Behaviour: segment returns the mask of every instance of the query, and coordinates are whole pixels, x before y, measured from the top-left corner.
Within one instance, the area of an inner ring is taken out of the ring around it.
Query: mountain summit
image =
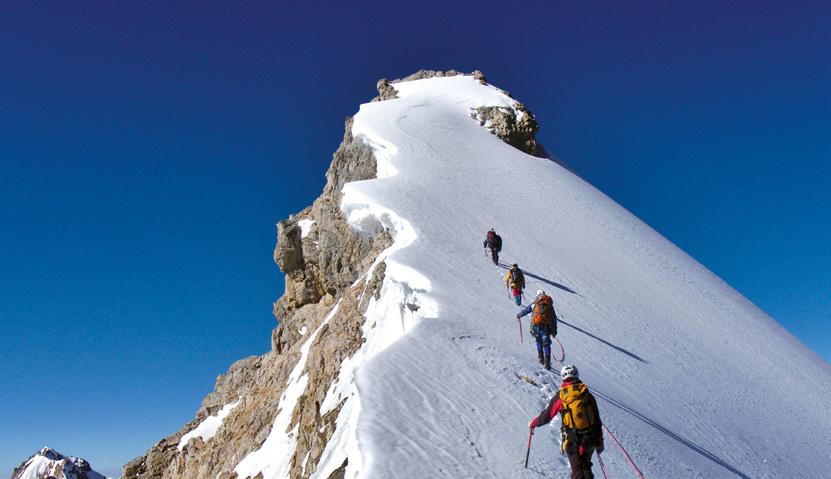
[[[66,456],[48,447],[44,447],[13,471],[11,479],[107,479],[92,469],[88,461],[79,457]]]
[[[604,460],[611,477],[634,477],[635,469],[652,478],[772,477],[824,477],[830,469],[831,418],[826,411],[831,393],[831,367],[728,285],[623,208],[553,160],[535,138],[538,122],[524,106],[486,81],[481,73],[422,71],[401,80],[378,82],[379,96],[346,121],[346,132],[327,172],[323,193],[312,205],[278,224],[277,263],[286,276],[286,291],[273,307],[280,325],[273,331],[271,352],[234,363],[203,402],[194,420],[124,467],[124,478],[242,478],[445,477],[535,478],[567,475],[568,463],[559,453],[558,427],[539,428],[533,438],[528,466],[524,467],[529,422],[559,388],[559,376],[538,366],[534,348],[503,283],[507,265],[519,263],[530,291],[543,289],[551,296],[560,321],[554,357],[556,365],[576,364],[596,399],[609,435]],[[491,227],[503,237],[502,263],[495,266],[479,247]]]

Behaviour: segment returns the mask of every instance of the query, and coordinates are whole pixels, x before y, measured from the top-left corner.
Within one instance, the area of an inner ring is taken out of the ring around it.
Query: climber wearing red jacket
[[[572,472],[571,479],[593,479],[591,456],[595,449],[601,454],[604,448],[601,422],[596,401],[594,397],[578,377],[578,372],[576,367],[572,365],[565,365],[561,372],[562,383],[560,391],[551,400],[548,405],[538,416],[529,422],[529,428],[533,429],[548,424],[559,412],[562,418],[561,437],[562,442],[561,449],[568,457]]]

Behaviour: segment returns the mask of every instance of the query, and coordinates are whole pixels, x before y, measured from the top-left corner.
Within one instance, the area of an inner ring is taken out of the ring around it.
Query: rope
[[[602,427],[609,436],[617,446],[623,454],[636,473],[639,479],[644,479],[644,476],[631,458],[627,451],[625,449],[606,426],[605,423]]]
[[[600,452],[596,452],[596,455],[601,468],[602,473],[604,477],[604,479],[609,479],[609,477],[601,456]]]
[[[555,335],[554,339],[560,347],[561,351],[561,355],[560,359],[555,359],[561,364],[563,364],[565,357],[564,347],[557,337]]]

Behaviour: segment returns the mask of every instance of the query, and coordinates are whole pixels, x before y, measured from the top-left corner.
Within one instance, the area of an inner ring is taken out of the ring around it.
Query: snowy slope
[[[495,88],[477,83],[470,77],[448,77],[394,84],[400,98],[361,105],[352,132],[372,146],[378,159],[378,179],[346,184],[342,208],[356,227],[369,231],[382,225],[392,229],[396,242],[385,255],[387,275],[380,299],[370,306],[364,330],[368,343],[341,367],[340,381],[332,387],[323,411],[348,397],[315,477],[325,477],[348,457],[346,477],[564,477],[569,466],[557,450],[557,424],[538,430],[534,437],[529,469],[523,469],[528,420],[539,412],[559,383],[556,375],[540,370],[526,330],[524,344],[520,344],[514,307],[501,280],[505,272],[482,255],[483,233],[492,226],[504,237],[503,263],[517,262],[525,270],[530,292],[541,287],[553,296],[561,322],[559,335],[567,362],[576,364],[598,399],[604,421],[648,478],[791,477],[831,477],[831,368],[764,313],[690,257],[590,185],[552,161],[529,156],[502,142],[471,118],[471,108],[486,105],[511,106],[514,102]],[[604,460],[612,478],[635,477],[630,466],[608,438]],[[518,373],[534,379],[536,386],[517,378]]]

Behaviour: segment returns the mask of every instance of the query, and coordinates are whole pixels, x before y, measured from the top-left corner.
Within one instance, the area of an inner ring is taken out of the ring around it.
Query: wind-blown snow
[[[556,426],[543,428],[534,435],[528,470],[523,467],[528,420],[537,414],[560,384],[556,375],[540,369],[528,334],[520,345],[515,307],[509,300],[502,278],[505,272],[481,254],[484,231],[494,226],[504,239],[503,263],[517,262],[526,272],[528,290],[544,289],[553,297],[561,320],[558,338],[565,347],[566,361],[576,364],[598,400],[604,422],[627,449],[647,478],[827,477],[831,464],[827,451],[831,448],[831,367],[733,289],[600,192],[554,162],[524,154],[501,141],[471,118],[472,108],[483,106],[513,107],[514,101],[494,87],[480,85],[469,76],[396,83],[397,99],[362,105],[354,120],[352,135],[369,143],[378,158],[379,178],[345,185],[342,207],[352,225],[369,234],[385,226],[393,232],[394,244],[379,260],[388,264],[380,298],[370,302],[364,327],[365,345],[344,363],[321,408],[323,414],[344,402],[333,435],[313,476],[325,478],[348,458],[345,477],[562,477],[568,473],[567,461],[557,451]],[[294,445],[286,431],[305,362],[302,358],[292,377],[273,430],[281,434],[278,448],[265,443],[255,468],[247,458],[235,470],[243,477],[289,457]],[[607,437],[604,459],[611,477],[634,477],[629,465]],[[285,477],[274,470],[264,477]]]
[[[206,441],[210,440],[216,433],[224,420],[239,403],[239,400],[223,406],[217,414],[207,417],[192,430],[182,436],[177,447],[178,451],[182,451],[186,444],[193,438],[199,437]]]

